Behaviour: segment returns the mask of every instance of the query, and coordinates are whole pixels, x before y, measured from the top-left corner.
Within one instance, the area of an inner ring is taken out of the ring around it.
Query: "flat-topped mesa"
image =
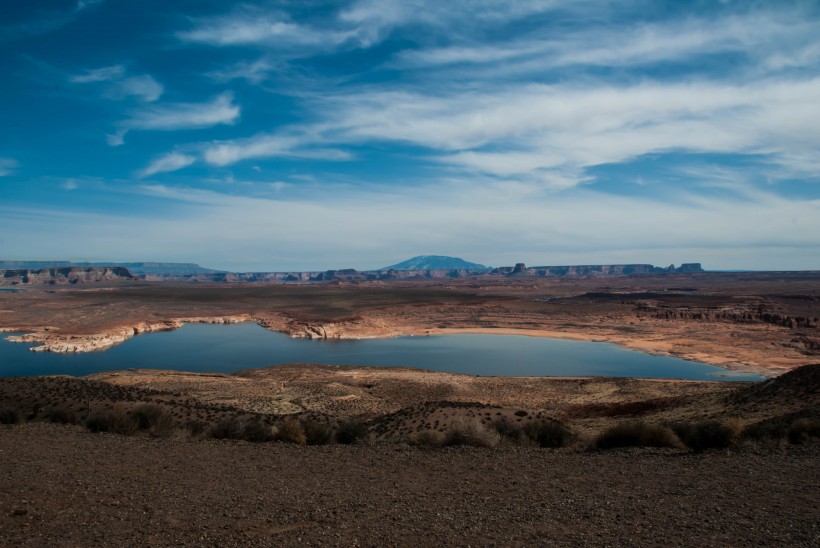
[[[85,268],[75,267],[62,267],[58,268],[4,270],[0,270],[0,286],[37,285],[69,285],[101,282],[124,281],[132,281],[136,278],[124,267],[89,267]]]
[[[522,263],[517,263],[515,267],[501,267],[490,271],[493,275],[516,276],[551,277],[602,276],[618,276],[648,274],[683,273],[704,272],[700,263],[686,263],[677,268],[673,265],[666,267],[659,267],[649,264],[588,265],[545,266],[527,267]]]

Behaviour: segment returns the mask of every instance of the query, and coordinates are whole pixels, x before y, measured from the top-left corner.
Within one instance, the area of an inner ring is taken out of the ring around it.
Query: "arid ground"
[[[297,364],[220,375],[148,370],[109,372],[82,378],[65,376],[0,379],[0,420],[0,456],[0,543],[6,545],[416,545],[421,544],[510,545],[817,545],[820,541],[820,364],[820,310],[820,273],[759,273],[755,274],[702,274],[550,280],[529,278],[315,285],[137,283],[25,289],[0,295],[0,327],[29,334],[28,339],[56,352],[101,349],[147,331],[174,328],[187,321],[251,321],[299,337],[364,337],[473,331],[509,332],[615,342],[651,353],[676,355],[772,377],[758,384],[613,378],[477,377],[404,368],[350,367]],[[604,435],[629,424],[654,433],[652,439],[625,445],[665,445],[661,448],[605,449]]]
[[[27,332],[26,339],[52,351],[81,351],[105,348],[142,332],[175,328],[185,321],[255,321],[273,330],[304,337],[384,337],[415,334],[466,332],[504,332],[611,342],[644,352],[672,355],[719,366],[771,376],[815,360],[820,353],[820,272],[775,273],[705,273],[589,278],[512,278],[482,277],[452,280],[373,282],[300,285],[176,283],[132,283],[24,289],[15,293],[0,293],[0,329]]]

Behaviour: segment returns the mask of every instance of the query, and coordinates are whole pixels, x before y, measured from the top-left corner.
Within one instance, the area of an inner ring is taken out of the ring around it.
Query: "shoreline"
[[[174,318],[153,323],[141,322],[131,326],[121,326],[93,334],[57,334],[51,326],[43,327],[41,331],[11,327],[0,328],[0,333],[22,332],[24,334],[4,337],[9,343],[40,344],[28,350],[35,352],[50,352],[64,354],[104,351],[139,335],[156,332],[177,330],[186,324],[235,324],[252,322],[267,330],[298,338],[341,339],[355,340],[389,338],[408,336],[442,336],[460,334],[481,334],[522,336],[586,342],[614,344],[622,348],[650,355],[673,357],[689,361],[718,367],[727,371],[727,378],[733,373],[758,375],[766,379],[775,377],[803,364],[768,366],[739,362],[706,352],[696,353],[669,348],[669,342],[607,333],[594,333],[548,328],[523,329],[507,327],[455,327],[439,328],[419,326],[380,325],[378,329],[361,329],[362,325],[357,323],[356,329],[350,329],[346,322],[321,324],[289,321],[281,316],[255,316],[251,314]]]

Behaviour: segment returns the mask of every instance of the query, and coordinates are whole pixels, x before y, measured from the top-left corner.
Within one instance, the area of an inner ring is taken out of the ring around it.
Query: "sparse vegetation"
[[[600,449],[611,449],[625,447],[641,447],[682,448],[683,445],[677,435],[669,427],[636,421],[618,424],[604,431],[593,441],[593,448]]]
[[[134,435],[138,430],[138,424],[132,417],[123,412],[107,410],[108,411],[98,411],[92,412],[86,420],[85,425],[88,430],[94,433],[104,432],[125,435]]]
[[[567,446],[572,442],[574,436],[570,429],[569,429],[558,421],[550,420],[531,421],[523,427],[523,431],[527,438],[540,447],[545,448],[559,448]]]
[[[412,445],[419,447],[435,448],[442,447],[447,442],[447,436],[442,432],[430,429],[426,429],[412,434],[408,438],[408,442]]]
[[[22,414],[18,408],[12,407],[6,407],[0,408],[0,424],[17,424],[21,422],[22,418]]]
[[[740,435],[740,428],[735,424],[729,421],[708,420],[691,423],[678,423],[672,426],[673,431],[686,446],[696,452],[701,452],[710,449],[725,449],[735,445]]]
[[[814,418],[801,418],[792,423],[788,430],[787,437],[790,443],[795,444],[802,444],[820,440],[820,419]]]
[[[72,409],[64,406],[54,406],[46,408],[43,412],[43,417],[50,422],[60,424],[75,424],[79,422],[77,415]]]
[[[306,438],[306,443],[309,445],[324,445],[330,443],[333,439],[333,430],[328,424],[309,419],[302,421],[302,425]]]
[[[454,421],[445,435],[445,440],[444,444],[449,446],[464,445],[478,447],[492,448],[499,444],[500,438],[499,433],[484,426],[480,420],[473,418],[462,418]]]
[[[305,445],[307,441],[307,437],[301,422],[295,419],[288,419],[278,429],[275,436],[275,440],[300,445]]]
[[[148,432],[152,435],[158,437],[169,437],[173,432],[173,419],[164,411],[162,407],[155,405],[145,404],[136,408],[132,414],[133,418],[137,425],[138,430]]]
[[[365,423],[355,420],[351,420],[340,424],[336,431],[334,436],[336,441],[341,444],[354,444],[367,437],[369,431],[367,426]]]

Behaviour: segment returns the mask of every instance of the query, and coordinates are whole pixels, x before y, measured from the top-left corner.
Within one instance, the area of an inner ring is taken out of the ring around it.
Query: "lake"
[[[146,368],[201,372],[231,373],[238,370],[290,363],[311,363],[337,365],[404,366],[475,375],[538,376],[607,376],[745,381],[760,380],[759,376],[739,374],[709,365],[670,357],[654,356],[624,349],[612,344],[507,335],[468,334],[422,337],[402,337],[389,339],[343,340],[293,339],[285,335],[267,330],[253,323],[230,325],[191,324],[174,331],[140,335],[105,351],[74,354],[29,352],[30,344],[10,343],[0,336],[0,377],[59,374],[80,375],[116,370]]]

